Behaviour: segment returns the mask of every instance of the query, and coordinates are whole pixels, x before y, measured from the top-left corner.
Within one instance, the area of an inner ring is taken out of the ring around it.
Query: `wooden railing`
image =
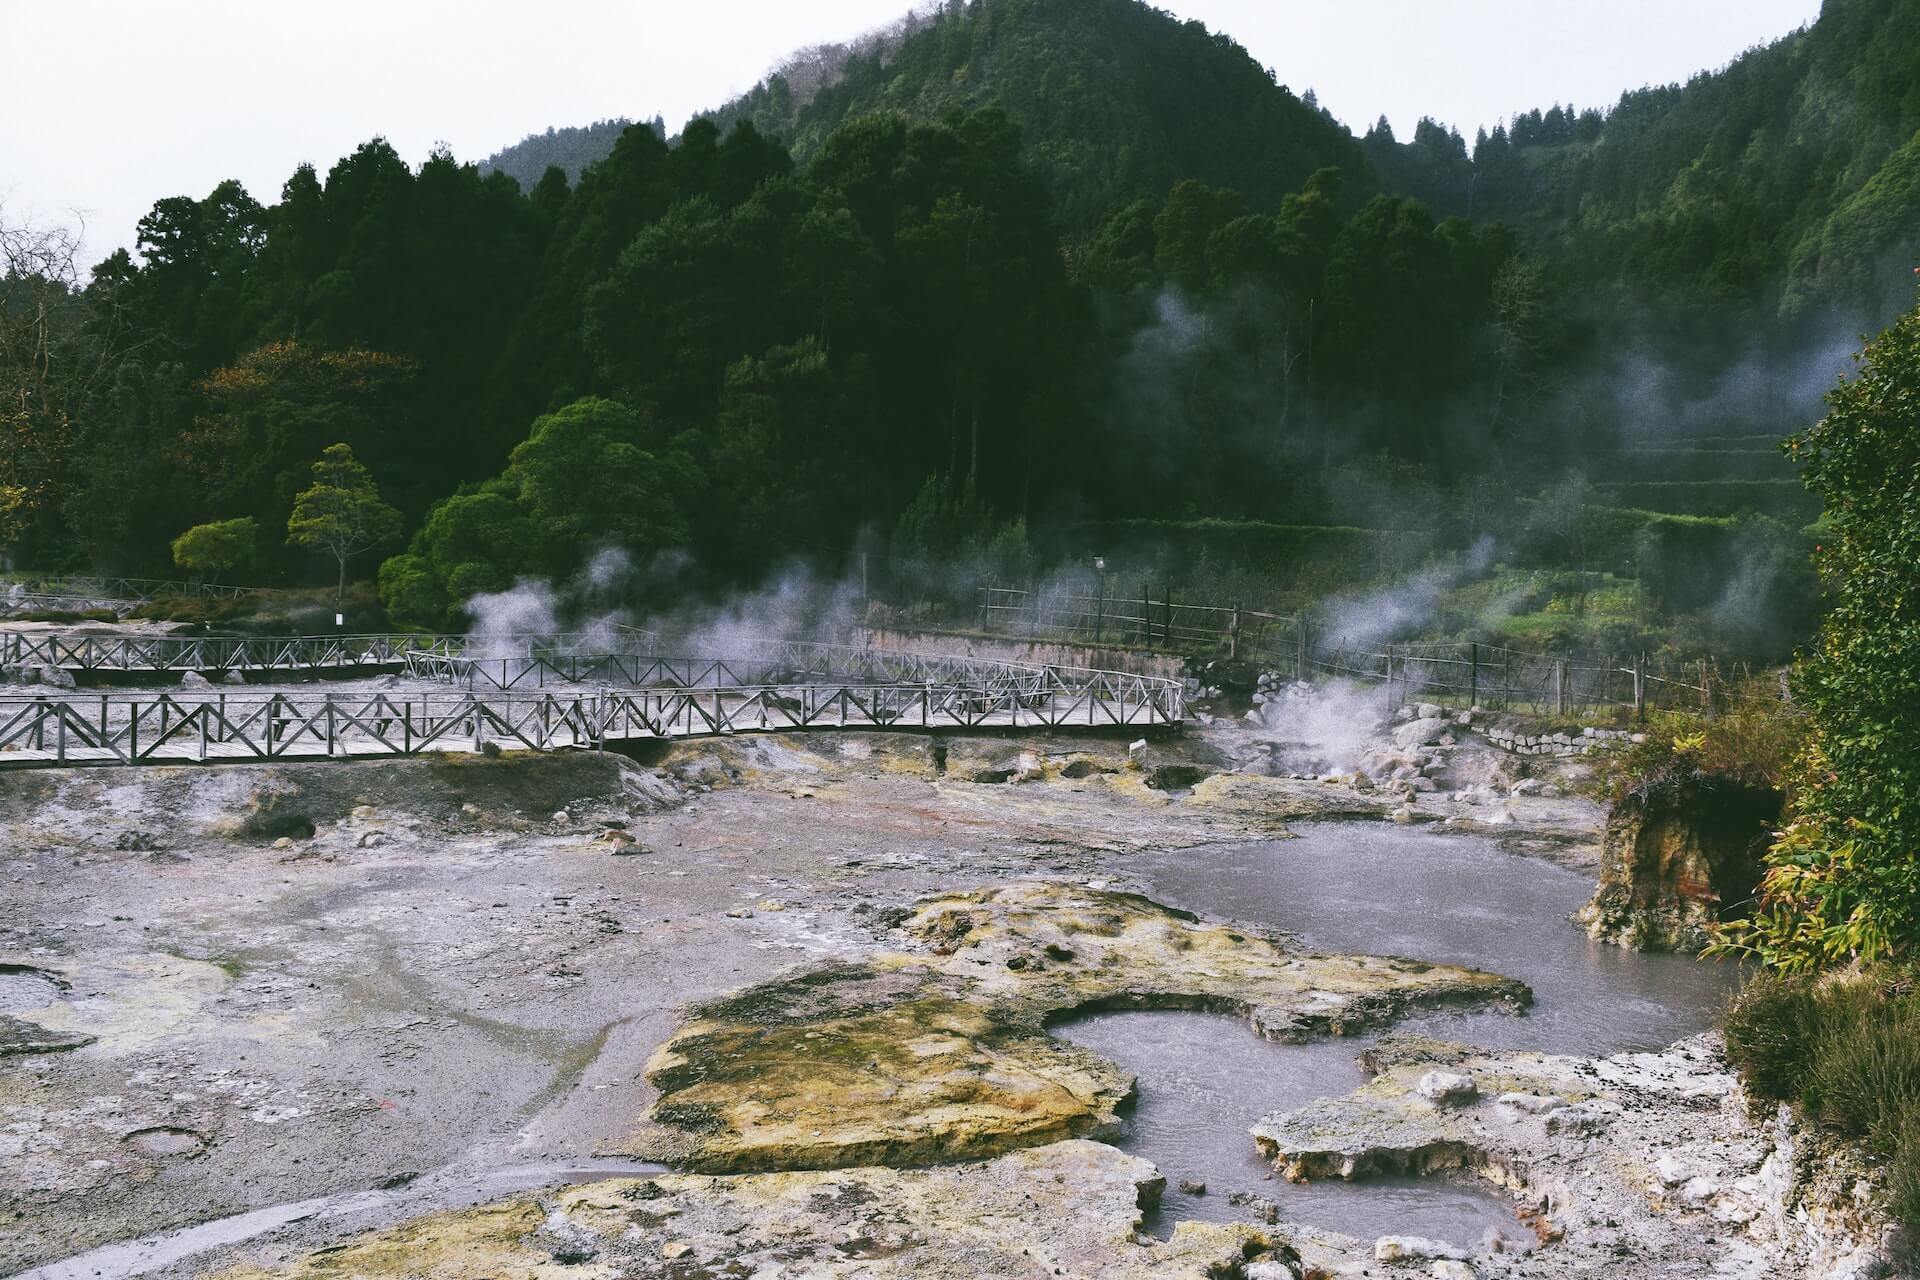
[[[478,641],[466,636],[397,633],[279,637],[210,637],[101,632],[36,632],[0,631],[0,666],[54,666],[70,672],[218,672],[311,673],[403,668],[415,659],[451,659],[474,653],[563,656],[579,645],[605,646],[608,637],[595,633],[498,637]],[[614,636],[634,653],[650,652],[659,639],[654,633],[628,628]]]
[[[147,696],[70,694],[0,697],[0,768],[358,758],[506,747],[532,750],[597,749],[628,741],[750,732],[851,728],[984,729],[1140,729],[1178,725],[1185,716],[1181,685],[1174,681],[1114,672],[925,656],[778,641],[745,659],[645,659],[646,670],[665,683],[525,696],[508,693],[391,694],[385,693],[246,694],[212,690]],[[421,654],[421,661],[453,662],[447,655]],[[673,682],[697,674],[699,683]]]

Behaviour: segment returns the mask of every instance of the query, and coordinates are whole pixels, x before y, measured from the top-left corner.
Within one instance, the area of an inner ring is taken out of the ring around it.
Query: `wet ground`
[[[904,733],[749,738],[682,748],[639,763],[592,757],[48,773],[0,778],[0,876],[10,908],[0,923],[0,1011],[94,1041],[66,1052],[0,1058],[0,1275],[153,1236],[137,1250],[42,1274],[190,1276],[239,1257],[272,1262],[363,1228],[534,1180],[587,1176],[653,1100],[640,1066],[674,1028],[676,1009],[806,962],[873,951],[891,915],[922,894],[1035,875],[1139,889],[1194,910],[1292,928],[1317,945],[1477,964],[1534,982],[1541,1003],[1532,1019],[1471,1021],[1546,1047],[1605,1047],[1624,1034],[1662,1043],[1703,1018],[1712,993],[1684,967],[1640,969],[1563,923],[1591,876],[1422,830],[1344,823],[1291,843],[1270,841],[1286,815],[1351,804],[1314,782],[1168,797],[1125,768],[1125,740],[928,740]],[[1242,1090],[1264,1090],[1254,1114],[1353,1086],[1352,1043],[1305,1048],[1260,1043],[1231,1020],[1152,1013],[1075,1029],[1142,1077],[1132,1143],[1157,1160],[1163,1133],[1211,1150],[1214,1130],[1250,1157]],[[1485,1200],[1385,1188],[1354,1212],[1404,1232],[1408,1213],[1475,1216]],[[1516,802],[1513,836],[1551,827],[1556,858],[1578,862],[1578,805]],[[1018,765],[1021,752],[1099,766],[1023,786],[969,781]],[[1223,754],[1200,734],[1149,747],[1150,761],[1216,767]],[[1260,1215],[1261,1205],[1228,1205],[1225,1182],[1192,1211]],[[1181,1058],[1189,1027],[1223,1071]],[[165,1234],[250,1213],[260,1216],[183,1236]],[[1169,1178],[1195,1176],[1168,1157]]]
[[[1151,852],[1132,863],[1157,899],[1192,910],[1289,930],[1316,947],[1401,955],[1488,969],[1532,985],[1536,1002],[1523,1018],[1497,1012],[1445,1011],[1408,1017],[1397,1027],[1484,1046],[1594,1055],[1659,1048],[1710,1026],[1738,972],[1730,966],[1631,951],[1593,941],[1566,919],[1592,892],[1591,876],[1508,853],[1487,838],[1390,825],[1342,823],[1301,825],[1298,839]],[[1372,1038],[1293,1045],[1262,1042],[1239,1020],[1200,1012],[1100,1014],[1057,1027],[1055,1033],[1119,1061],[1139,1078],[1139,1098],[1116,1144],[1157,1164],[1170,1180],[1157,1225],[1188,1217],[1235,1221],[1270,1200],[1281,1218],[1364,1238],[1393,1233],[1418,1234],[1472,1247],[1487,1226],[1512,1228],[1512,1203],[1483,1186],[1432,1180],[1295,1187],[1274,1179],[1242,1137],[1261,1116],[1348,1093],[1365,1082],[1353,1055]],[[1203,1184],[1204,1194],[1181,1189],[1181,1182]]]

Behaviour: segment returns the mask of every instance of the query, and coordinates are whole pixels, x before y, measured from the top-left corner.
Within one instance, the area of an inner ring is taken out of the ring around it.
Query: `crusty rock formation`
[[[1729,778],[1690,775],[1660,780],[1625,797],[1610,815],[1603,841],[1600,878],[1594,899],[1574,917],[1596,938],[1639,949],[1696,952],[1708,942],[1707,928],[1749,900],[1760,878],[1763,856],[1780,813],[1781,796],[1774,789]]]
[[[1878,1273],[1888,1224],[1872,1211],[1874,1179],[1856,1156],[1828,1145],[1781,1112],[1773,1124],[1756,1126],[1716,1034],[1682,1041],[1661,1053],[1624,1054],[1602,1059],[1484,1050],[1391,1034],[1361,1059],[1376,1078],[1353,1094],[1261,1120],[1252,1130],[1257,1146],[1283,1176],[1296,1181],[1401,1173],[1473,1175],[1513,1194],[1517,1212],[1512,1235],[1470,1259],[1480,1280],[1525,1276],[1767,1280],[1787,1274],[1817,1280],[1859,1280]],[[1478,1096],[1449,1104],[1422,1095],[1421,1082],[1437,1069],[1472,1078]],[[1337,1251],[1303,1238],[1296,1242],[1321,1274],[1365,1276],[1364,1260],[1341,1266]]]
[[[471,1280],[475,1277],[860,1277],[866,1280],[947,1280],[964,1277],[1202,1280],[1233,1277],[1298,1277],[1297,1258],[1288,1247],[1253,1227],[1182,1222],[1168,1242],[1137,1234],[1142,1207],[1155,1201],[1163,1182],[1150,1163],[1097,1142],[1067,1141],[978,1163],[916,1170],[870,1168],[718,1178],[690,1175],[608,1180],[435,1215],[315,1253],[282,1268],[229,1270],[217,1280],[315,1280],[350,1277],[382,1280]]]
[[[660,1095],[631,1153],[706,1172],[899,1164],[971,1158],[1103,1130],[1132,1089],[1132,1077],[1098,1056],[1045,1034],[1048,1018],[1094,1008],[1207,1008],[1245,1015],[1259,1034],[1276,1040],[1345,1033],[1389,1020],[1410,1006],[1453,1001],[1526,1003],[1526,987],[1497,975],[1400,959],[1314,953],[1126,894],[1055,883],[1030,882],[924,899],[901,926],[916,949],[801,972],[700,1007],[646,1068]]]

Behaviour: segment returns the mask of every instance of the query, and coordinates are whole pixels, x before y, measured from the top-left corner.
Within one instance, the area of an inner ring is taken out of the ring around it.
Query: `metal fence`
[[[1254,610],[1174,601],[1168,589],[1157,599],[1148,587],[1133,595],[1105,591],[1033,590],[984,586],[978,589],[977,616],[981,629],[1003,634],[1185,652],[1215,651],[1228,656],[1291,653],[1303,630],[1297,618]]]
[[[1618,709],[1640,714],[1652,709],[1693,711],[1711,715],[1725,709],[1731,694],[1730,681],[1714,662],[1706,659],[1681,668],[1637,655],[1631,659],[1547,655],[1470,642],[1423,642],[1365,647],[1310,648],[1307,661],[1309,672],[1384,685],[1390,707],[1419,701],[1457,708],[1472,706],[1562,716],[1578,715],[1601,709]]]

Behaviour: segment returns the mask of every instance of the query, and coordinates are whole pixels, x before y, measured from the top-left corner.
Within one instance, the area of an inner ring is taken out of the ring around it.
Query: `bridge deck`
[[[1159,698],[1072,692],[1039,697],[968,690],[796,687],[747,690],[630,690],[540,699],[275,697],[267,700],[157,699],[0,701],[0,769],[283,760],[304,761],[476,752],[488,746],[546,751],[596,749],[628,742],[787,731],[904,729],[930,732],[1014,729],[1086,730],[1165,727],[1179,723],[1179,710]]]

